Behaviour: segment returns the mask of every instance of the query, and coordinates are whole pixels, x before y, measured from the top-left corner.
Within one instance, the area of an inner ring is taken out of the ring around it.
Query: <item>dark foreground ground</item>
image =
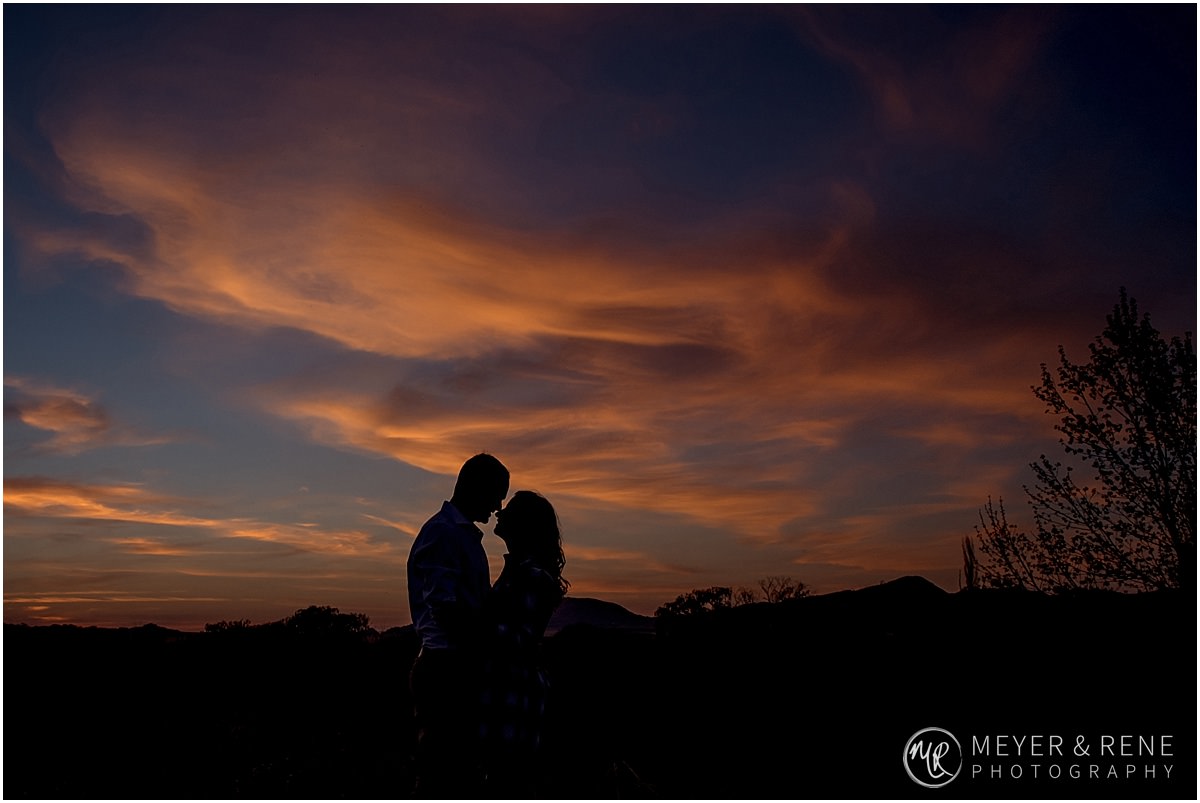
[[[944,592],[915,577],[879,586],[783,603],[748,606],[660,626],[658,634],[574,624],[547,639],[545,659],[554,681],[555,707],[541,792],[552,798],[1196,798],[1196,600],[1169,595],[1048,597],[1009,592]],[[409,795],[412,731],[405,677],[416,647],[410,632],[394,630],[380,636],[298,633],[255,628],[221,633],[180,633],[150,626],[118,630],[4,626],[4,798],[394,798]],[[908,777],[902,758],[908,737],[928,726],[944,727],[962,743],[963,765],[957,777],[939,790],[919,786]],[[1047,749],[1053,735],[1063,744],[1061,755]]]

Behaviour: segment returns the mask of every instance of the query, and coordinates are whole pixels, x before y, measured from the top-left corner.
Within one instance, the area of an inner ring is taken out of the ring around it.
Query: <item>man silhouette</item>
[[[473,456],[460,469],[452,498],[424,524],[412,545],[407,566],[409,604],[415,628],[420,640],[420,649],[409,676],[417,728],[417,793],[423,797],[470,797],[478,778],[477,703],[481,666],[481,613],[491,583],[480,523],[487,523],[492,513],[500,509],[508,493],[509,471],[498,459],[486,453]]]

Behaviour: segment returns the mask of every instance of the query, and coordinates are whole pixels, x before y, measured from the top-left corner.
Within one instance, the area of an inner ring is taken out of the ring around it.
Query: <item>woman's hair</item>
[[[537,566],[553,577],[565,594],[569,584],[561,575],[566,562],[563,550],[559,522],[553,506],[546,498],[533,491],[523,490],[514,493],[505,508],[506,524],[516,532],[521,533],[520,542],[523,552],[534,560]]]

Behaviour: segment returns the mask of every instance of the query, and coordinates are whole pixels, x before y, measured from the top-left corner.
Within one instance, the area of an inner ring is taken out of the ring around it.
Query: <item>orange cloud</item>
[[[175,557],[193,555],[197,551],[193,548],[170,544],[158,539],[130,537],[109,538],[109,542],[132,554]]]
[[[127,485],[83,485],[38,478],[5,478],[4,502],[6,516],[85,520],[184,528],[200,528],[221,539],[239,539],[285,546],[302,552],[352,557],[387,557],[395,551],[390,544],[374,542],[365,532],[322,529],[310,524],[288,524],[240,519],[217,519],[190,515],[171,508],[184,502],[154,494],[139,486]],[[195,555],[213,549],[213,543],[180,544],[139,537],[120,536],[104,539],[130,553],[163,556]]]
[[[367,514],[363,514],[363,519],[389,527],[411,538],[415,538],[420,528],[421,522],[402,522],[379,516]]]
[[[784,502],[789,516],[804,512],[803,495],[794,488],[765,489],[739,487],[738,478],[705,478],[672,456],[665,440],[667,432],[656,432],[651,426],[602,409],[556,415],[545,411],[510,409],[496,412],[491,420],[420,418],[403,427],[380,421],[373,400],[352,398],[338,401],[328,397],[312,403],[302,399],[278,400],[270,407],[275,414],[307,422],[314,437],[336,445],[346,445],[388,455],[436,473],[454,475],[467,454],[486,449],[504,456],[516,473],[520,486],[536,488],[553,497],[558,494],[635,509],[655,510],[734,527],[736,531],[750,536],[768,537],[778,522]],[[573,425],[581,417],[587,421]]]
[[[47,479],[7,477],[4,482],[4,505],[6,514],[60,518],[88,519],[187,527],[191,526],[210,527],[216,524],[213,520],[189,516],[170,511],[147,509],[170,503],[168,499],[153,494],[138,486],[130,485],[81,485]]]
[[[165,442],[166,438],[141,436],[132,432],[129,427],[116,425],[102,404],[84,394],[22,377],[5,377],[5,415],[31,427],[53,433],[53,437],[39,448],[47,451],[74,454],[87,449],[105,445],[146,445]]]
[[[223,530],[228,537],[280,544],[307,552],[358,557],[383,557],[396,555],[392,544],[375,542],[369,534],[359,531],[334,531],[319,529],[311,525],[285,525],[269,523],[246,523],[228,522]]]
[[[104,590],[95,592],[75,593],[67,595],[51,593],[38,594],[30,596],[14,595],[5,595],[5,604],[29,604],[36,603],[42,606],[39,610],[44,610],[47,604],[62,604],[88,602],[119,603],[203,602],[224,601],[219,597],[154,596],[147,596],[133,593]]]
[[[672,384],[657,383],[604,358],[585,362],[587,390],[556,398],[554,390],[573,382],[565,370],[563,383],[550,382],[544,394],[503,404],[510,381],[518,395],[527,379],[503,364],[494,369],[508,378],[489,387],[494,401],[482,406],[446,390],[440,381],[413,378],[410,392],[380,395],[299,383],[261,389],[259,402],[274,414],[301,423],[315,440],[393,457],[436,473],[453,476],[465,455],[487,449],[511,461],[519,485],[580,500],[677,515],[758,540],[774,539],[783,520],[818,516],[827,503],[811,479],[849,437],[871,427],[888,436],[962,455],[1019,440],[1038,421],[1033,414],[1013,421],[1010,410],[1021,408],[1028,391],[996,389],[981,377],[962,377],[960,364],[897,357],[895,371],[878,374],[867,366],[818,376],[797,369],[779,376],[759,366],[726,369],[724,382],[704,378]]]

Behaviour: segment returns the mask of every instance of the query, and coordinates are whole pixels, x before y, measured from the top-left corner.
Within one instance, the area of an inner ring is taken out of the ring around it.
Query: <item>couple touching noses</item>
[[[469,797],[488,792],[505,796],[531,791],[548,685],[538,662],[538,647],[551,615],[565,594],[568,584],[561,576],[565,564],[557,515],[548,500],[533,491],[517,491],[505,506],[510,481],[508,469],[491,454],[477,454],[462,465],[451,499],[422,527],[412,545],[407,566],[410,609],[421,646],[409,676],[417,728],[417,795],[423,797]],[[506,545],[503,571],[492,584],[480,524],[487,524],[496,512],[495,533]]]

